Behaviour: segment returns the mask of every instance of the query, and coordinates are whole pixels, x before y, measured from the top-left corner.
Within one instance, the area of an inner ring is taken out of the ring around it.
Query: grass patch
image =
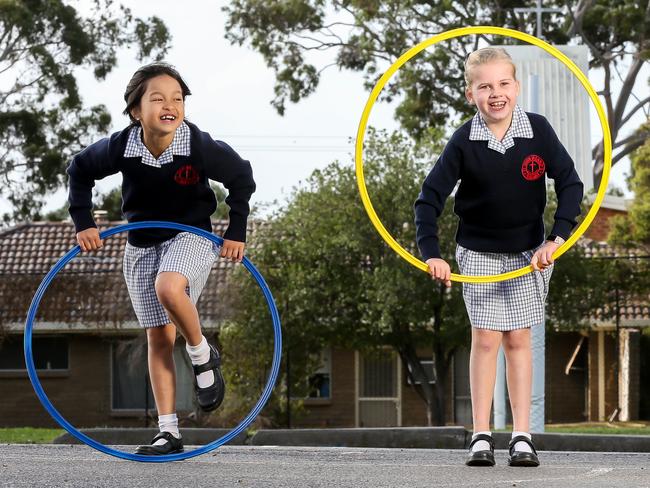
[[[598,434],[644,435],[650,435],[650,423],[641,421],[636,422],[597,422],[569,424],[550,424],[546,426],[546,432],[573,433]]]
[[[58,436],[66,432],[62,429],[35,428],[27,427],[23,427],[21,428],[0,428],[0,443],[8,444],[35,444],[50,443]]]
[[[632,435],[650,435],[650,422],[644,421],[635,421],[631,422],[589,422],[562,424],[545,424],[545,432],[550,433],[569,433],[592,434],[609,434]],[[499,432],[511,432],[513,427],[509,426]]]

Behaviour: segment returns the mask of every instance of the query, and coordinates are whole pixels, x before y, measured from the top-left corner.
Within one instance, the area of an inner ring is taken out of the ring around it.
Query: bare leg
[[[156,279],[155,286],[157,297],[180,332],[190,346],[196,346],[202,341],[202,335],[198,313],[195,305],[185,291],[188,285],[188,281],[186,277],[179,273],[173,272],[161,272]]]
[[[175,403],[175,397],[176,379],[173,352],[176,335],[176,327],[172,324],[159,327],[147,328],[146,330],[148,345],[148,360],[149,374],[158,414],[159,415],[166,415],[176,412]]]
[[[531,406],[532,368],[531,337],[530,328],[503,332],[503,346],[506,359],[507,381],[513,420],[513,431],[528,432]]]
[[[502,338],[502,332],[485,329],[480,329],[472,327],[472,342],[470,356],[470,381],[474,432],[490,431],[490,415],[493,397],[496,375],[496,362],[498,349]]]

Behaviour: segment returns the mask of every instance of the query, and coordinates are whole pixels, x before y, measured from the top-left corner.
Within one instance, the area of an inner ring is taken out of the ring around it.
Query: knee
[[[168,310],[174,310],[177,306],[182,297],[185,292],[185,286],[176,280],[166,279],[159,276],[156,280],[155,287],[156,295],[160,303]]]
[[[504,334],[503,343],[504,351],[509,352],[513,352],[525,350],[529,350],[531,346],[530,341],[530,335],[526,333],[516,333],[520,331],[512,331]]]
[[[156,354],[172,354],[173,352],[175,341],[175,335],[171,335],[165,329],[165,327],[158,327],[147,329],[147,342],[149,351],[150,351]]]
[[[495,336],[494,334],[482,333],[482,331],[478,331],[473,335],[472,347],[477,353],[486,354],[494,354],[498,351],[499,345],[499,337]]]

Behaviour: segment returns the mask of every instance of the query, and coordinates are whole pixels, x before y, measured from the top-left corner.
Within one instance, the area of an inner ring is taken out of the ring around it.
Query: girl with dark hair
[[[199,406],[205,411],[215,410],[223,400],[225,385],[220,370],[220,357],[215,347],[209,344],[202,333],[196,304],[217,255],[239,262],[243,259],[250,198],[255,189],[251,166],[226,144],[213,138],[185,119],[184,102],[191,91],[173,66],[163,63],[154,63],[138,69],[129,82],[124,97],[126,104],[125,113],[132,120],[129,127],[91,145],[75,156],[67,169],[69,177],[69,211],[75,225],[76,237],[82,251],[97,250],[103,245],[92,215],[91,194],[95,181],[112,174],[122,173],[122,211],[129,222],[157,220],[191,225],[212,232],[210,217],[218,204],[209,183],[210,179],[221,182],[229,192],[225,202],[230,206],[229,223],[221,250],[208,239],[193,234],[169,229],[138,229],[129,232],[124,254],[123,271],[134,311],[147,336],[149,373],[159,418],[160,431],[149,445],[139,446],[135,452],[146,455],[172,454],[184,451],[175,408],[176,385],[173,352],[177,331],[184,337],[195,375],[195,389]]]

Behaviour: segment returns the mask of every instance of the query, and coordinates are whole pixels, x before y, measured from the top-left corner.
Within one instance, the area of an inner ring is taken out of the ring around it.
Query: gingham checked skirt
[[[146,328],[162,326],[172,322],[157,297],[155,289],[155,280],[159,273],[168,271],[180,273],[187,278],[189,283],[186,292],[193,302],[197,302],[208,278],[213,264],[221,249],[210,240],[192,233],[182,232],[174,237],[157,245],[144,248],[133,246],[127,243],[125,249],[123,265],[123,271],[132,304],[140,325]]]
[[[530,327],[544,322],[544,309],[553,265],[540,272],[532,272],[520,277],[495,283],[463,283],[463,296],[470,322],[473,327],[500,331],[507,331]],[[528,265],[536,249],[517,253],[493,253],[472,251],[457,244],[456,258],[461,274],[478,276],[499,274],[515,270]]]

